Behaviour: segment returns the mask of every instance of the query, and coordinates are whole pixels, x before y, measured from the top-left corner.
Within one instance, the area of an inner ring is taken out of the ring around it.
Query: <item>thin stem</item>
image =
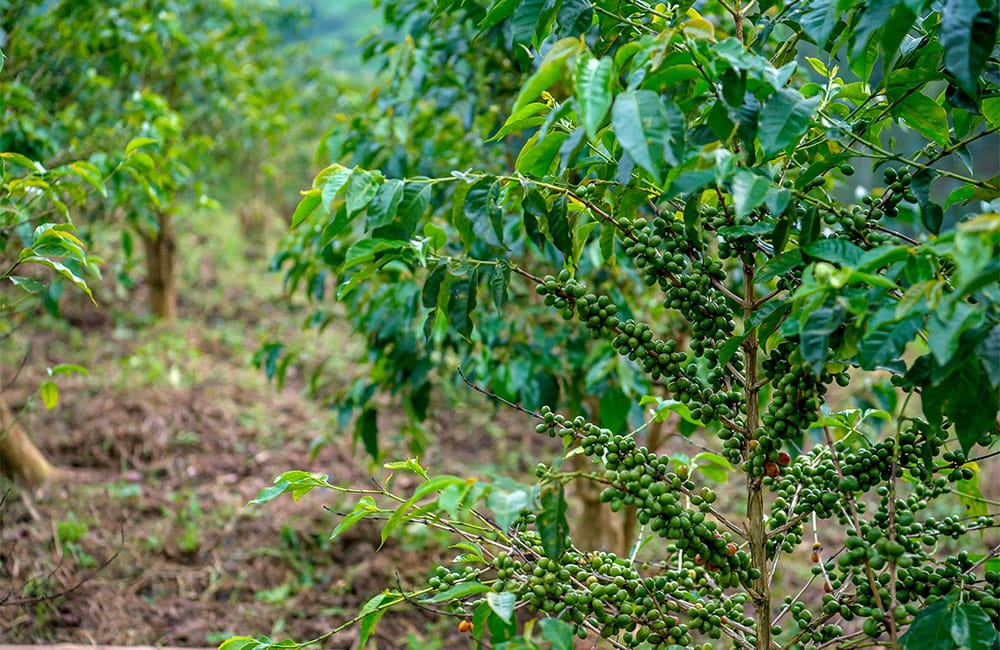
[[[486,396],[496,400],[520,412],[531,416],[540,420],[544,419],[540,413],[527,409],[496,394],[475,384],[467,378],[460,365],[458,366],[457,371],[463,381],[472,389]]]

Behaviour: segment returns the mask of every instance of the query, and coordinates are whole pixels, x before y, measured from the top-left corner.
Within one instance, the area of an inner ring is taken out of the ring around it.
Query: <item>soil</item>
[[[42,490],[34,493],[8,487],[0,514],[0,637],[7,641],[206,646],[229,634],[275,634],[301,640],[317,637],[352,615],[367,598],[398,581],[411,585],[423,578],[424,567],[440,558],[440,551],[404,550],[393,540],[377,555],[378,528],[360,524],[332,545],[326,539],[336,522],[337,503],[319,492],[293,505],[290,499],[260,507],[245,506],[273,476],[295,467],[360,481],[367,462],[344,445],[327,446],[310,460],[308,427],[319,420],[316,407],[293,393],[256,392],[212,383],[181,388],[157,387],[125,392],[107,389],[64,403],[56,414],[31,417],[30,427],[46,455],[64,470]],[[417,611],[383,620],[378,635],[393,648],[410,632],[421,635],[430,619]],[[286,435],[263,440],[257,430],[240,422],[238,412],[266,402],[269,424]],[[351,648],[353,632],[346,632],[326,647]],[[86,528],[73,542],[72,521]]]

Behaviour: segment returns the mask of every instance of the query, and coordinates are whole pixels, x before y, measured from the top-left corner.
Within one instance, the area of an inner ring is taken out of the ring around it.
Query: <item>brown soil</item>
[[[79,643],[205,645],[217,642],[221,633],[268,634],[305,640],[322,634],[356,612],[365,599],[398,581],[412,585],[422,580],[426,566],[438,558],[440,551],[403,550],[393,540],[377,555],[378,528],[359,524],[334,545],[326,540],[338,517],[320,506],[338,508],[330,496],[316,493],[294,505],[289,498],[261,507],[244,507],[273,476],[292,467],[320,471],[344,480],[361,479],[366,459],[354,456],[347,445],[328,446],[310,461],[308,427],[320,420],[316,409],[292,393],[253,392],[216,383],[181,388],[157,387],[125,392],[103,389],[66,401],[57,412],[28,418],[43,452],[65,470],[42,491],[32,494],[7,485],[0,515],[0,638],[14,642],[70,641]],[[391,647],[401,647],[408,631],[422,636],[429,617],[414,611],[384,619],[378,634]],[[239,413],[266,402],[269,424],[284,436],[266,436],[240,422]],[[86,529],[74,543],[71,533],[59,532],[68,522],[81,522]],[[355,633],[345,631],[330,647],[350,647]]]

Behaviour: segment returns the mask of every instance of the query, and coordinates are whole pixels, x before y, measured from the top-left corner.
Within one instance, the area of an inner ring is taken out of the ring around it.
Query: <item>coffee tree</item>
[[[364,518],[383,519],[382,543],[411,521],[452,532],[460,553],[452,565],[435,568],[425,587],[388,589],[369,600],[357,617],[363,647],[386,609],[410,604],[457,618],[476,646],[572,648],[574,636],[603,638],[611,647],[817,648],[821,647],[992,648],[998,644],[1000,567],[996,505],[980,496],[978,474],[996,458],[1000,341],[997,291],[1000,179],[983,177],[980,157],[995,152],[1000,115],[996,6],[974,0],[871,2],[725,2],[680,6],[624,0],[497,0],[482,3],[481,29],[497,28],[536,61],[509,111],[503,132],[521,134],[521,150],[507,171],[463,169],[434,177],[387,178],[381,171],[332,167],[319,174],[295,214],[298,228],[344,228],[364,214],[368,237],[345,251],[359,284],[380,282],[379,270],[401,266],[426,268],[421,295],[430,329],[451,327],[467,336],[498,317],[480,306],[487,300],[507,315],[508,305],[541,302],[600,345],[609,345],[670,397],[645,400],[654,419],[674,410],[698,427],[699,442],[732,465],[723,488],[708,483],[681,459],[651,451],[622,423],[613,429],[542,403],[515,404],[540,434],[562,438],[566,454],[538,467],[536,486],[434,475],[414,460],[385,464],[387,475],[370,490],[337,485],[322,475],[289,471],[257,497],[256,504],[321,488],[357,495],[356,505],[333,529],[333,538]],[[564,485],[579,478],[595,483],[612,509],[635,508],[641,528],[628,554],[580,549],[567,521]],[[404,198],[451,185],[450,206],[418,206],[404,238],[371,227],[397,218]],[[526,244],[556,254],[562,270],[546,274],[515,253]],[[620,293],[658,292],[661,311],[626,313]],[[782,566],[809,564],[812,573],[792,589],[774,579]],[[228,650],[302,645],[239,636],[223,644]],[[691,339],[677,342],[662,325],[663,312],[684,318]],[[392,479],[402,471],[423,479],[412,493],[401,493]],[[864,391],[874,396],[867,409],[842,408],[846,396]],[[469,2],[442,0],[425,7],[439,17]],[[589,461],[569,469],[567,458]]]
[[[92,221],[122,227],[123,253],[130,258],[137,238],[144,251],[151,313],[169,320],[177,314],[177,218],[206,198],[222,196],[236,176],[255,188],[262,188],[270,152],[286,123],[284,113],[294,102],[279,58],[272,55],[279,44],[275,26],[283,15],[266,3],[201,1],[193,2],[117,0],[99,3],[67,1],[44,3],[14,0],[0,6],[9,63],[4,77],[23,92],[21,99],[35,110],[19,116],[5,137],[12,149],[52,167],[66,151],[79,152],[107,172],[116,164],[114,156],[101,156],[138,137],[142,151],[133,156],[133,164],[109,185],[115,209],[95,208]]]

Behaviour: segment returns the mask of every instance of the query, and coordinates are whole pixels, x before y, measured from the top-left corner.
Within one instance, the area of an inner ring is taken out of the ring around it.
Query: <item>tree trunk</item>
[[[141,233],[146,254],[147,279],[150,295],[150,310],[156,316],[165,320],[174,320],[177,315],[177,254],[176,235],[173,228],[172,216],[165,211],[158,214],[159,227],[156,233]]]
[[[573,542],[580,550],[602,550],[620,553],[623,546],[623,523],[621,517],[612,513],[607,504],[601,503],[600,496],[603,486],[590,480],[583,479],[574,481],[574,494],[580,505],[578,524],[572,533]],[[576,454],[572,459],[574,470],[581,472],[593,471],[593,465],[590,459],[582,454]]]
[[[581,506],[578,523],[572,535],[573,542],[582,550],[600,550],[609,551],[623,557],[627,555],[630,543],[627,537],[627,521],[635,516],[634,508],[626,508],[619,514],[613,513],[608,505],[600,502],[600,494],[603,488],[601,484],[586,480],[575,480],[574,485],[576,498]],[[572,457],[574,471],[587,472],[594,470],[592,460],[581,454]],[[596,419],[599,409],[599,402],[591,395],[586,401],[590,415]]]
[[[52,466],[30,440],[21,426],[15,419],[4,397],[0,394],[0,473],[9,477],[29,487],[37,487],[43,484],[53,471]]]

